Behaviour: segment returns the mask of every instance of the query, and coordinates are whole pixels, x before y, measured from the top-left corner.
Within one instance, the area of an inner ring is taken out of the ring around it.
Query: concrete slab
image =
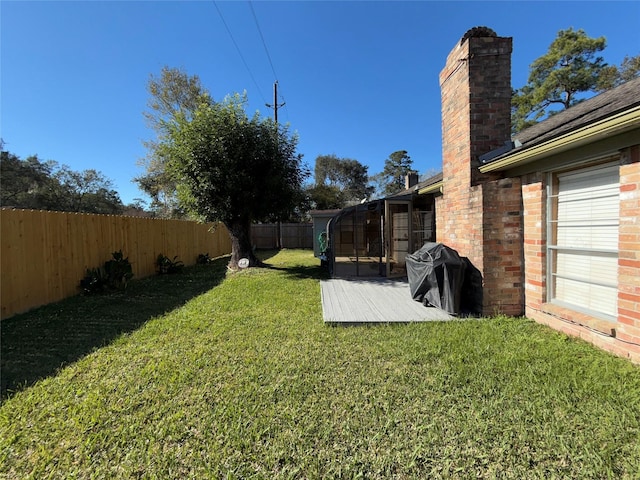
[[[324,322],[330,324],[353,324],[407,322],[442,321],[457,319],[445,311],[434,307],[426,307],[411,298],[409,286],[406,280],[379,278],[359,278],[345,279],[334,278],[321,281],[321,292]]]

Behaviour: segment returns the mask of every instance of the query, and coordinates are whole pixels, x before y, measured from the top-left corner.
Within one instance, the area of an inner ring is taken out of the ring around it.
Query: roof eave
[[[524,148],[504,156],[478,168],[480,172],[485,173],[503,170],[529,163],[541,158],[575,148],[640,126],[640,105],[634,107],[602,120],[533,146]]]
[[[421,195],[432,193],[436,193],[440,191],[443,185],[443,181],[439,181],[439,182],[432,184],[420,189],[419,188],[417,192],[420,196]]]

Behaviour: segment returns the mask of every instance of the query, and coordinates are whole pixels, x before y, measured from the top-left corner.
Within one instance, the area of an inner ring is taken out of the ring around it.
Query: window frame
[[[546,240],[545,244],[546,264],[546,302],[610,322],[615,322],[617,318],[617,313],[613,315],[591,308],[564,301],[556,297],[556,281],[559,277],[557,272],[558,258],[558,252],[584,252],[619,259],[618,241],[613,249],[581,247],[574,248],[558,244],[558,203],[560,182],[559,177],[564,174],[578,174],[605,168],[617,167],[619,179],[620,154],[599,159],[597,162],[568,168],[547,171],[546,194]],[[599,283],[590,279],[589,285],[618,289],[617,272],[615,284],[604,282]],[[580,278],[572,278],[565,276],[568,280],[584,281]],[[619,236],[619,216],[617,217],[618,227],[617,231]]]

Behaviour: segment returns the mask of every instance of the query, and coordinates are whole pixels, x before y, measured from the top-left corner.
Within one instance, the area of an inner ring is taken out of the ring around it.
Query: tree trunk
[[[247,220],[235,220],[225,224],[229,232],[231,240],[232,250],[231,258],[229,262],[228,267],[233,270],[238,270],[239,268],[238,262],[243,258],[249,259],[249,267],[260,266],[261,263],[254,254],[251,242],[250,233],[250,222]]]

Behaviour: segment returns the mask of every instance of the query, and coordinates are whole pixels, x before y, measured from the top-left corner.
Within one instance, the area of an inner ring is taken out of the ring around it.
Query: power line
[[[273,99],[273,105],[266,104],[268,108],[273,108],[274,116],[277,124],[278,118],[278,108],[284,106],[287,114],[287,121],[289,118],[289,110],[282,94],[278,96],[278,75],[271,59],[268,48],[258,21],[258,17],[253,7],[253,2],[249,0],[249,6],[251,9],[251,13],[262,42],[272,72],[276,80],[273,85],[274,98]],[[282,103],[278,105],[278,97],[282,98]]]
[[[278,84],[278,76],[276,72],[264,37],[262,32],[251,0],[248,1],[249,5],[259,34],[267,57],[271,68],[275,78],[274,87],[274,96],[273,105],[265,103],[266,106],[274,109],[274,118],[277,124],[278,112],[278,108],[284,106],[287,114],[287,120],[288,118],[288,108],[286,108],[286,103],[283,96],[277,94]],[[282,102],[280,105],[278,102],[278,97],[282,97]]]
[[[263,44],[266,54],[276,81],[278,80],[278,75],[276,74],[274,66],[265,41],[264,37],[260,28],[258,20],[254,10],[253,5],[251,1],[248,1],[255,23]]]
[[[252,80],[264,102],[266,103],[266,100],[255,78],[244,57],[223,16],[221,11],[218,6],[215,0],[213,2],[224,25],[240,57]]]

